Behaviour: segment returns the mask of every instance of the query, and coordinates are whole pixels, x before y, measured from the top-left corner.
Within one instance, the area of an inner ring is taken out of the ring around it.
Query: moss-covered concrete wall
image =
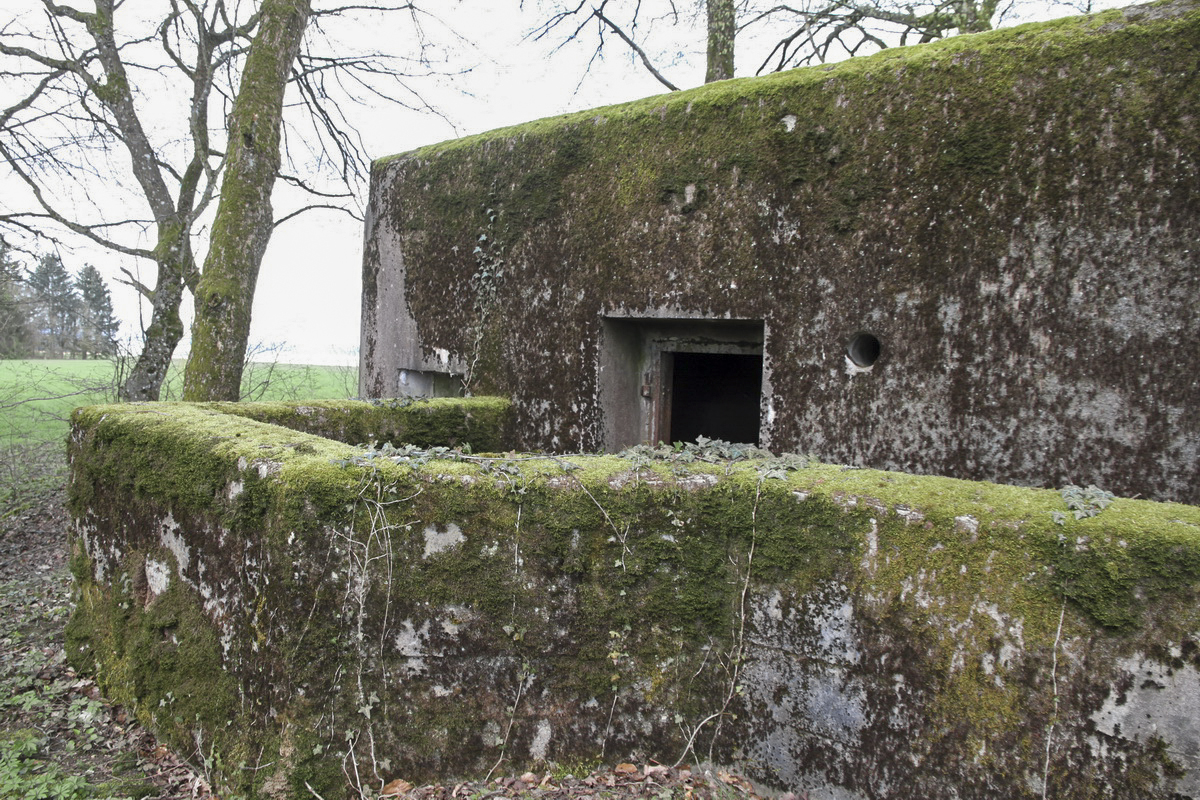
[[[277,407],[154,404],[84,408],[75,413],[71,438],[72,564],[81,592],[67,635],[70,660],[173,745],[206,764],[228,797],[345,797],[398,777],[412,781],[553,763],[646,759],[733,764],[767,785],[824,798],[1200,798],[1200,507],[1122,499],[1077,520],[1058,492],[808,463],[798,458],[727,460],[708,452],[635,452],[628,457],[486,455],[430,445],[360,448],[254,419],[286,417]],[[439,402],[446,419],[503,413],[503,401]]]
[[[764,327],[763,444],[776,451],[812,452],[843,463],[1039,486],[1094,483],[1127,495],[1200,503],[1200,247],[1200,8],[1194,0],[1174,1],[954,39],[756,79],[735,80],[425,147],[374,164],[365,256],[361,389],[365,396],[393,396],[409,390],[405,381],[432,374],[463,376],[474,390],[513,398],[518,440],[527,449],[602,450],[617,410],[602,403],[603,320],[646,317],[761,320]],[[854,368],[846,356],[847,344],[858,331],[878,336],[883,352],[871,369]]]
[[[345,401],[269,402],[242,403],[220,402],[199,404],[195,407],[248,418],[348,444],[400,442],[423,447],[441,446],[458,447],[468,444],[479,450],[496,451],[509,449],[512,436],[511,403],[499,398],[476,398],[469,402],[446,399],[428,399],[419,401],[404,397],[377,401]]]

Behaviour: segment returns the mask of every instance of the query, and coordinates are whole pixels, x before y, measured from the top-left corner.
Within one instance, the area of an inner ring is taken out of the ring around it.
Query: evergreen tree
[[[115,317],[112,304],[110,291],[103,277],[94,266],[85,265],[80,271],[75,283],[75,288],[80,299],[79,336],[80,348],[84,357],[102,357],[114,355],[116,351],[116,340],[119,328],[119,322]]]
[[[19,265],[10,257],[8,245],[0,237],[0,358],[19,358],[28,355],[30,344],[29,315],[19,290]]]
[[[76,354],[79,349],[78,335],[80,302],[73,280],[57,255],[47,254],[40,259],[36,268],[29,273],[27,283],[33,306],[33,350],[44,358],[61,358],[68,354]]]

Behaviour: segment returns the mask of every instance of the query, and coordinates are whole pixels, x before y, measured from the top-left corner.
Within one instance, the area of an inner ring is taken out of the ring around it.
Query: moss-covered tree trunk
[[[706,83],[732,78],[734,74],[734,62],[736,27],[736,16],[734,0],[707,0],[707,29],[708,35]]]
[[[312,10],[309,0],[263,0],[259,30],[252,43],[230,116],[227,163],[207,257],[196,291],[196,314],[192,329],[192,347],[185,373],[184,400],[238,400],[252,307],[260,264],[274,226],[271,194],[280,163],[280,134],[284,92]]]
[[[185,278],[194,268],[191,246],[183,227],[173,220],[158,225],[158,243],[155,249],[157,272],[157,282],[149,297],[152,307],[150,324],[145,330],[142,350],[119,390],[120,399],[127,401],[155,401],[159,399],[162,385],[176,348],[184,333],[184,327],[180,314]]]

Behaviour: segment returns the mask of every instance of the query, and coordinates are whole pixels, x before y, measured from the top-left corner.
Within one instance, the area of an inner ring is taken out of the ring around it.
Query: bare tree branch
[[[1010,14],[1019,0],[796,0],[760,4],[754,0],[693,0],[685,14],[673,0],[565,0],[542,0],[549,12],[526,36],[532,41],[550,41],[559,36],[550,53],[555,54],[569,45],[584,44],[590,39],[592,50],[584,75],[603,57],[607,38],[615,34],[652,76],[669,89],[677,88],[658,67],[665,57],[655,55],[654,44],[664,39],[649,35],[650,25],[642,25],[644,20],[668,26],[690,26],[697,43],[708,40],[706,82],[731,77],[735,40],[749,39],[759,53],[757,74],[831,60],[913,42],[925,42],[951,35],[987,30]],[[1050,0],[1064,5],[1089,0]],[[750,52],[739,44],[737,52]]]
[[[139,280],[125,267],[120,267],[120,271],[127,276],[125,280],[118,279],[118,281],[135,289],[142,295],[148,299],[153,298],[153,290],[148,287]]]
[[[355,213],[354,211],[342,205],[324,204],[311,204],[296,210],[282,217],[275,219],[273,223],[273,227],[277,228],[284,223],[309,211],[322,209],[338,211],[346,214],[357,221],[363,221],[363,215]]]
[[[660,71],[656,69],[644,50],[638,45],[618,26],[598,9],[594,9],[593,14],[596,18],[606,25],[636,53],[642,62],[644,67],[662,84],[672,91],[679,91],[678,87],[662,75]]]
[[[344,199],[353,197],[352,192],[342,192],[332,193],[319,191],[311,186],[299,177],[281,173],[278,177],[283,181],[302,190],[311,195],[333,199]]]
[[[906,5],[880,0],[876,2],[854,2],[850,0],[820,0],[802,6],[776,5],[757,12],[739,26],[739,30],[777,22],[790,23],[790,32],[778,39],[760,63],[756,74],[826,61],[844,55],[855,55],[865,48],[876,50],[913,41],[927,42],[959,32],[977,32],[990,29],[994,20],[1003,17],[998,0],[944,0]],[[1005,14],[1013,7],[1010,1],[1005,7]]]
[[[24,212],[0,215],[0,220],[11,222],[21,219],[48,219],[77,234],[82,235],[105,248],[128,255],[143,258],[152,256],[149,250],[128,247],[116,241],[101,235],[97,231],[102,228],[126,224],[133,221],[84,224],[71,219],[58,212],[47,200],[41,187],[11,156],[7,148],[0,146],[0,154],[4,157],[13,173],[23,180],[40,205],[44,209],[44,213]]]
[[[0,199],[0,227],[32,242],[77,239],[153,264],[153,272],[123,268],[123,282],[153,303],[143,351],[122,395],[152,399],[184,329],[178,313],[183,294],[201,285],[197,254],[211,248],[212,217],[232,149],[228,129],[230,111],[235,107],[243,69],[272,0],[163,0],[153,6],[121,0],[10,0],[23,7],[0,25],[0,71],[5,107],[0,108],[0,166],[20,189]],[[285,166],[265,186],[278,178],[316,201],[267,224],[267,230],[312,208],[337,207],[358,217],[370,159],[351,112],[362,103],[384,100],[425,114],[433,110],[415,86],[421,78],[453,73],[438,67],[444,56],[426,32],[435,25],[461,42],[454,30],[414,2],[351,0],[315,11],[305,33],[303,55],[290,79],[284,106]],[[327,39],[336,28],[366,14],[400,14],[413,46],[403,58],[359,50]]]

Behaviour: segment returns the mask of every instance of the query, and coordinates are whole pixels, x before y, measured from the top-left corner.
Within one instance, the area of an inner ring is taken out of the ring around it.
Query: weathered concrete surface
[[[499,761],[509,770],[541,762],[703,759],[734,765],[768,786],[807,792],[813,798],[1199,798],[1200,508],[1120,498],[1094,517],[1054,524],[1052,512],[1067,510],[1059,493],[946,479],[767,460],[716,463],[595,457],[475,457],[425,449],[363,450],[254,420],[220,413],[211,405],[101,406],[76,412],[71,442],[72,563],[82,594],[67,634],[71,661],[175,746],[206,759],[227,795],[301,798],[310,785],[327,800],[392,780],[482,774]],[[463,400],[463,413],[497,403]]]
[[[396,399],[364,401],[257,402],[253,403],[216,402],[203,404],[198,407],[278,425],[294,430],[350,444],[401,442],[419,446],[458,446],[468,442],[480,450],[492,451],[504,449],[511,436],[511,408],[509,402],[498,398],[488,398],[469,403],[443,400],[415,402],[409,396]]]
[[[762,445],[850,464],[1038,486],[1094,483],[1121,494],[1200,504],[1200,196],[1200,12],[1194,0],[1177,1],[953,39],[758,79],[737,80],[435,145],[375,163],[365,249],[361,391],[368,397],[430,391],[433,375],[469,374],[474,390],[512,397],[521,447],[562,451],[603,449],[608,431],[647,402],[636,390],[644,370],[631,364],[627,408],[603,397],[604,320],[709,318],[754,322],[763,326]],[[868,370],[851,365],[846,346],[859,331],[878,336],[882,355]]]

